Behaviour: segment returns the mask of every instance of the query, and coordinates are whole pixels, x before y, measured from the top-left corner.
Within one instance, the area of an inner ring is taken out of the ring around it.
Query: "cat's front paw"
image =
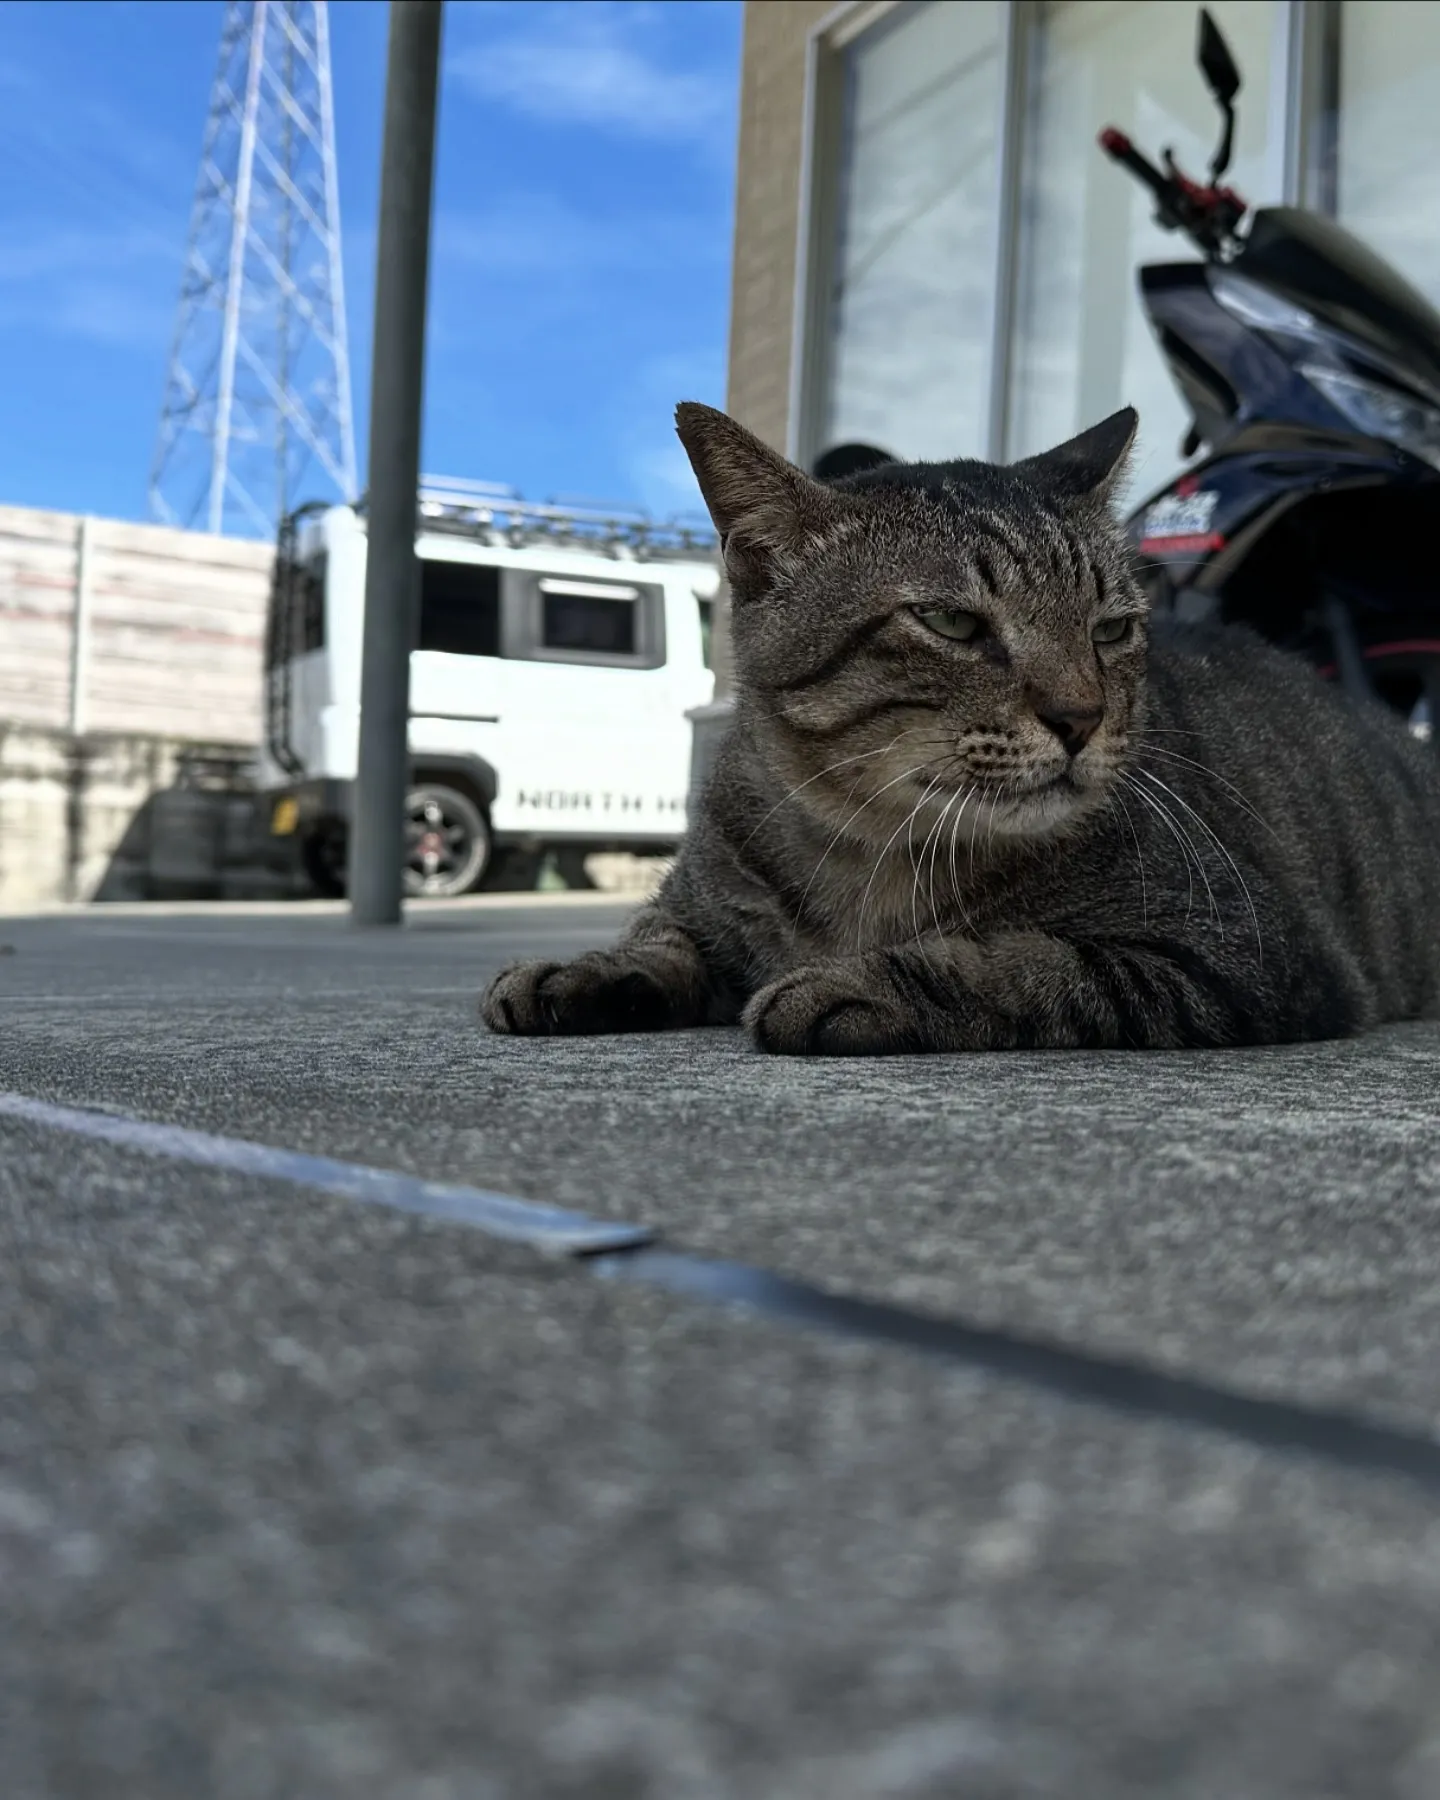
[[[751,997],[742,1018],[757,1047],[770,1053],[794,1055],[870,1055],[899,1053],[917,1048],[913,1030],[897,1003],[867,982],[864,970],[838,962],[806,965],[775,980]]]
[[[663,1029],[672,1022],[672,1004],[662,981],[639,959],[622,951],[595,951],[569,962],[529,961],[510,965],[494,980],[481,1001],[481,1016],[493,1032],[520,1035],[576,1035]]]

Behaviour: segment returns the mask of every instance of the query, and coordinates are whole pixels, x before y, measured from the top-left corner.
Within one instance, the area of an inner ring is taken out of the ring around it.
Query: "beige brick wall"
[[[834,0],[747,0],[744,15],[727,403],[730,413],[776,448],[785,448],[800,199],[806,54],[809,33],[834,7]]]
[[[727,382],[727,411],[766,441],[783,451],[787,432],[803,137],[807,41],[812,28],[834,8],[834,0],[746,0],[743,18],[740,111]],[[726,699],[731,687],[728,592],[723,583],[717,599],[712,651],[718,700]]]

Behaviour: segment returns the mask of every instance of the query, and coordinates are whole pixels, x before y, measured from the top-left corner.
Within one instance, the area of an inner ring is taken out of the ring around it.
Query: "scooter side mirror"
[[[1224,119],[1221,140],[1210,166],[1210,181],[1215,184],[1229,167],[1232,158],[1235,115],[1233,101],[1241,86],[1240,71],[1222,34],[1208,11],[1202,7],[1199,14],[1197,59],[1208,86],[1221,109]]]
[[[1197,59],[1208,86],[1217,101],[1228,113],[1241,85],[1241,74],[1226,41],[1208,10],[1201,8],[1199,15]]]

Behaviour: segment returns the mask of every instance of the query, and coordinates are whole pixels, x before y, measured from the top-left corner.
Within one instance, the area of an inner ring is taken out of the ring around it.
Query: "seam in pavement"
[[[60,1106],[15,1093],[0,1092],[0,1117],[115,1145],[142,1154],[288,1182],[337,1196],[467,1225],[489,1236],[568,1256],[602,1278],[646,1284],[683,1297],[850,1341],[888,1344],[1136,1418],[1197,1426],[1267,1450],[1308,1455],[1342,1467],[1406,1477],[1430,1489],[1440,1489],[1440,1442],[1339,1411],[1270,1399],[1059,1344],[826,1290],[761,1268],[662,1248],[648,1227],[600,1220],[540,1203],[141,1119],[111,1109]]]

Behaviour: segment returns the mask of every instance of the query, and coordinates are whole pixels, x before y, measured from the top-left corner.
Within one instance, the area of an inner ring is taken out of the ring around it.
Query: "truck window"
[[[502,575],[502,653],[508,658],[617,668],[657,669],[666,662],[665,591],[662,581],[634,581],[510,568]]]
[[[298,573],[299,590],[300,646],[302,653],[325,648],[325,600],[327,559],[322,553]]]
[[[542,600],[541,644],[544,649],[630,657],[637,652],[637,604],[640,592],[634,587],[546,578],[539,583]]]
[[[419,649],[474,656],[498,656],[500,652],[500,570],[486,565],[423,559],[421,565]]]

